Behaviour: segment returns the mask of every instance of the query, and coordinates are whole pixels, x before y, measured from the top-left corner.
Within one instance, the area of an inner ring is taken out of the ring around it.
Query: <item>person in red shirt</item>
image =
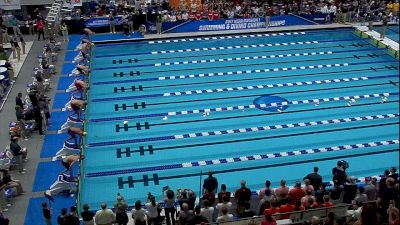
[[[331,202],[331,200],[329,196],[324,196],[323,199],[324,199],[324,203],[320,205],[327,208],[328,208],[332,207],[334,204],[335,203]]]
[[[264,218],[261,223],[261,225],[275,225],[277,224],[275,219],[272,217],[273,213],[269,211],[265,210],[264,213]]]
[[[246,187],[246,183],[243,179],[241,182],[241,188],[237,190],[236,189],[235,196],[237,203],[237,210],[238,214],[241,214],[244,210],[245,203],[250,201],[251,199],[251,191],[250,189]]]
[[[297,201],[302,199],[306,194],[306,193],[301,187],[301,183],[300,181],[296,181],[294,188],[289,191],[289,199],[291,204],[293,204]]]
[[[44,31],[44,23],[42,19],[39,19],[37,22],[38,39],[39,41],[40,39],[41,34],[43,38],[43,40],[45,40]]]
[[[280,219],[289,219],[290,217],[290,212],[293,212],[295,208],[295,206],[291,204],[287,203],[285,204],[280,206],[279,211],[279,213],[286,213],[288,214],[281,215]]]

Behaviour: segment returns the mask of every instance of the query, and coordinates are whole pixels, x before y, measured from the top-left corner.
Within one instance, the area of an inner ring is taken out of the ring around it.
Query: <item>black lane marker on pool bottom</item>
[[[385,123],[368,125],[351,127],[344,128],[340,128],[325,130],[305,132],[290,134],[285,134],[272,136],[268,136],[255,138],[239,139],[227,141],[223,141],[209,142],[198,144],[190,144],[173,146],[163,147],[154,147],[154,145],[151,145],[151,151],[155,152],[156,151],[160,151],[176,149],[194,147],[206,146],[211,145],[219,145],[229,143],[236,143],[252,141],[272,139],[289,137],[302,136],[313,134],[324,133],[330,133],[340,131],[363,129],[383,126],[387,126],[399,124],[399,122],[393,122],[389,123]],[[139,150],[130,150],[129,153],[130,154],[139,152],[142,156],[142,152],[146,151],[144,146],[139,146]],[[130,147],[130,149],[137,149],[137,147]]]
[[[120,111],[118,110],[124,111],[128,109],[132,108],[136,110],[136,109],[143,108],[143,109],[146,108],[146,104],[147,103],[143,102],[138,103],[136,102],[131,105],[125,104],[127,103],[119,104],[115,104],[114,106],[114,110],[116,111]]]
[[[213,170],[214,174],[224,173],[222,174],[229,173],[243,171],[279,167],[292,165],[296,165],[308,163],[318,162],[332,160],[347,158],[351,158],[364,156],[375,155],[386,153],[397,152],[399,149],[387,149],[389,150],[384,150],[376,152],[360,153],[347,155],[343,155],[331,157],[326,157],[315,159],[311,159],[292,162],[276,163],[268,165],[257,166],[236,168],[235,169],[217,170]],[[154,177],[149,179],[148,175],[142,175],[143,179],[133,179],[133,176],[124,176],[128,179],[126,180],[122,177],[118,177],[117,184],[119,189],[124,189],[126,184],[127,184],[129,188],[134,188],[134,183],[142,183],[146,186],[148,186],[150,181],[154,181],[154,185],[160,185],[160,181],[165,180],[176,179],[190,177],[197,177],[201,175],[201,171],[197,173],[191,173],[178,175],[159,177],[157,173],[150,174]]]
[[[330,60],[336,60],[351,59],[355,58],[354,56],[351,56],[347,57],[341,57],[325,58],[319,59],[299,60],[287,61],[260,63],[247,64],[243,64],[227,65],[222,67],[220,66],[214,66],[210,67],[210,66],[194,68],[189,68],[173,69],[169,70],[163,69],[165,70],[147,71],[138,71],[136,72],[140,72],[141,75],[146,74],[162,73],[167,72],[171,72],[190,71],[204,69],[210,69],[231,68],[236,68],[239,66],[250,66],[269,65],[287,63],[293,63],[312,62]],[[359,58],[375,58],[370,54],[366,54],[368,55],[358,55]],[[388,54],[379,54],[381,55],[377,55],[377,57],[386,55]],[[381,49],[377,49],[379,50],[370,50],[373,51],[384,51]],[[119,69],[117,68],[112,68],[115,69]]]
[[[120,130],[124,130],[125,132],[129,131],[130,128],[136,128],[136,130],[142,130],[143,128],[147,130],[148,129],[150,129],[150,124],[148,122],[144,122],[142,125],[140,122],[135,123],[137,124],[131,126],[126,123],[121,126],[118,124],[114,125],[116,126],[116,132],[120,132]]]

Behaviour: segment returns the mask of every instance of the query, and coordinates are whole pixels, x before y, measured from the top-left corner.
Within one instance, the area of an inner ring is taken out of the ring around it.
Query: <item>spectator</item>
[[[258,196],[260,201],[261,201],[260,204],[262,204],[261,202],[267,201],[271,201],[272,198],[274,198],[274,194],[273,189],[270,188],[271,182],[268,180],[266,180],[265,183],[265,188],[261,189]]]
[[[133,208],[132,213],[132,218],[134,221],[135,225],[145,225],[146,223],[145,217],[146,213],[146,212],[141,206],[141,201],[139,200],[135,202],[134,210]]]
[[[215,193],[211,193],[207,191],[206,192],[201,199],[202,201],[207,200],[209,203],[209,205],[214,205],[215,201]]]
[[[44,31],[44,23],[42,19],[38,19],[37,22],[37,27],[38,37],[38,41],[40,41],[40,36],[44,37],[43,38],[43,40],[45,40]]]
[[[323,223],[323,225],[335,225],[335,216],[334,212],[329,212]]]
[[[311,191],[314,196],[314,187],[311,185],[309,180],[307,179],[304,180],[304,185],[303,189],[305,192],[310,191]]]
[[[51,209],[49,209],[47,208],[47,204],[46,202],[42,202],[42,210],[43,216],[45,220],[46,225],[50,225],[52,224],[51,217],[51,213],[52,215]]]
[[[393,167],[390,169],[390,173],[389,177],[393,178],[395,181],[395,183],[398,183],[398,180],[399,176],[397,172],[395,171],[397,171],[396,167]]]
[[[225,195],[223,197],[223,202],[216,205],[216,209],[218,210],[218,216],[222,216],[222,208],[227,208],[229,212],[231,211],[232,203],[228,200],[231,198]]]
[[[315,192],[316,191],[317,191],[322,183],[322,178],[318,173],[319,168],[318,167],[314,167],[313,171],[315,172],[309,174],[302,179],[304,180],[308,179],[309,180],[311,185],[313,186]]]
[[[282,179],[280,182],[280,187],[279,187],[274,190],[275,196],[277,200],[279,206],[280,205],[286,203],[288,201],[289,193],[289,189],[286,185],[286,181]]]
[[[167,225],[175,225],[175,215],[174,215],[176,210],[175,207],[175,199],[174,192],[167,187],[165,187],[162,192],[162,196],[164,203],[164,208],[166,219],[166,221]],[[164,193],[166,193],[166,197],[164,197]]]
[[[338,161],[337,165],[336,167],[332,169],[333,179],[333,181],[337,181],[339,185],[340,185],[344,184],[347,178],[347,175],[343,166],[343,161]]]
[[[178,214],[178,220],[180,225],[184,225],[188,223],[193,217],[193,210],[191,210],[189,209],[189,205],[187,203],[183,203],[181,207],[181,209]]]
[[[211,223],[213,222],[214,208],[213,208],[208,200],[204,200],[203,203],[203,208],[201,208],[201,214],[207,221],[207,223]]]
[[[220,204],[221,203],[223,202],[223,196],[225,196],[225,195],[229,197],[229,198],[231,197],[231,193],[226,191],[226,185],[224,184],[221,185],[221,190],[218,194],[218,199]]]
[[[306,192],[301,188],[301,184],[300,181],[296,181],[294,188],[289,191],[289,195],[290,203],[294,204],[297,201],[302,199],[306,194]]]
[[[77,210],[75,206],[71,206],[70,209],[70,214],[66,217],[66,221],[67,225],[80,225],[80,221],[78,216],[77,215]]]
[[[334,203],[342,202],[341,201],[341,194],[343,190],[343,186],[341,185],[336,181],[334,181],[334,186],[329,190],[330,196],[330,197]]]
[[[344,184],[343,191],[343,203],[350,204],[355,197],[358,189],[358,186],[357,186],[355,177],[350,177],[350,182]]]
[[[83,221],[83,225],[94,225],[94,221],[93,219],[95,215],[93,212],[89,211],[90,208],[88,204],[84,204],[83,207],[83,211],[81,212],[81,216]]]
[[[233,219],[234,219],[232,214],[228,213],[228,211],[227,207],[223,206],[221,209],[221,211],[222,215],[217,218],[216,222],[218,223],[229,222],[233,221]]]
[[[324,201],[324,196],[329,196],[329,192],[330,191],[326,190],[326,183],[322,183],[320,189],[316,191],[315,192],[315,197],[318,204],[322,204]]]
[[[279,213],[281,213],[284,215],[281,215],[280,219],[289,219],[290,217],[290,212],[293,212],[295,208],[293,204],[290,204],[288,201],[287,203],[280,206],[279,209]]]
[[[252,211],[251,212],[250,205],[251,207],[250,202],[245,202],[244,206],[244,210],[239,216],[239,218],[243,218],[252,217],[256,214]]]
[[[17,95],[15,102],[16,102],[16,105],[21,107],[22,110],[24,107],[24,103],[22,99],[22,94],[20,91]]]
[[[387,178],[386,181],[386,187],[382,190],[381,194],[378,198],[378,204],[382,209],[382,210],[386,212],[392,200],[397,201],[399,201],[398,196],[398,190],[395,189],[394,184],[395,186],[394,179],[392,178]]]
[[[156,202],[155,197],[152,195],[151,194],[148,198],[148,202],[145,204],[147,220],[147,224],[150,225],[158,225],[160,221],[159,220],[159,213],[160,207],[158,202]]]
[[[16,195],[21,195],[25,193],[23,190],[23,188],[20,181],[18,180],[14,180],[12,179],[10,174],[8,170],[3,170],[3,176],[1,182],[2,180],[3,187],[7,189],[10,188],[15,188],[16,192]]]
[[[237,203],[237,212],[239,215],[244,211],[244,207],[245,203],[250,201],[251,199],[251,191],[250,189],[246,187],[246,183],[243,179],[241,182],[241,187],[235,191],[235,196]]]
[[[330,196],[327,195],[323,197],[324,202],[320,205],[323,207],[329,208],[333,206],[334,204],[335,203],[331,202],[331,200]]]
[[[106,203],[102,203],[101,205],[101,209],[97,211],[95,215],[94,220],[97,225],[113,225],[116,219],[114,214],[112,210],[108,209]]]
[[[19,171],[20,174],[24,174],[26,173],[26,169],[23,168],[24,158],[26,158],[26,154],[27,154],[25,147],[23,150],[19,145],[18,142],[18,138],[19,137],[15,136],[11,138],[10,149],[16,159],[18,165]]]
[[[361,219],[355,222],[354,225],[377,225],[379,224],[375,207],[369,204],[368,204],[364,206],[363,207],[361,214]]]
[[[275,220],[272,216],[272,213],[269,211],[265,211],[264,215],[264,219],[262,220],[261,225],[275,225],[277,224]]]
[[[309,208],[313,208],[315,206],[311,206],[315,203],[316,203],[316,199],[315,198],[312,194],[311,190],[307,190],[306,194],[305,196],[301,198],[302,205],[307,209]]]
[[[357,191],[355,199],[353,199],[357,202],[356,203],[360,202],[358,203],[364,203],[368,201],[368,197],[365,193],[365,191],[364,187],[360,186],[359,186]]]
[[[189,220],[187,222],[188,225],[194,225],[206,223],[210,222],[201,214],[201,212],[200,207],[195,207],[194,213],[195,212],[194,216]]]
[[[390,204],[388,210],[387,209],[388,219],[389,225],[399,225],[400,223],[399,217],[400,219],[399,209],[395,207],[395,205],[394,204]]]
[[[207,192],[215,194],[217,190],[218,184],[218,180],[214,177],[213,176],[213,172],[211,171],[208,172],[208,177],[204,180],[203,189],[203,194]]]
[[[382,191],[385,189],[386,185],[386,180],[389,176],[390,175],[390,171],[389,170],[385,170],[382,178],[380,179],[378,187],[378,195],[382,195]]]
[[[122,196],[118,194],[116,201],[114,204],[114,209],[116,221],[114,221],[120,225],[125,225],[127,224],[129,220],[128,216],[126,212],[128,207],[128,205]]]
[[[372,201],[376,200],[376,194],[377,190],[376,185],[376,179],[366,178],[365,181],[364,193],[367,195],[368,199],[368,201]],[[374,182],[375,184],[372,183]]]
[[[58,225],[68,225],[66,220],[67,216],[67,208],[62,208],[61,213],[58,217],[57,219]]]
[[[115,33],[115,17],[113,12],[111,12],[109,16],[110,34],[111,33]]]

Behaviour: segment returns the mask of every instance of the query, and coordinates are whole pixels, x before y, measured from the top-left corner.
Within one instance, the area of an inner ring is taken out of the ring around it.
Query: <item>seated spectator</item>
[[[338,183],[340,182],[334,181],[334,185],[329,191],[330,195],[330,199],[331,197],[332,201],[336,203],[341,202],[341,194],[343,190],[343,186],[342,186]]]
[[[244,205],[244,210],[240,215],[239,213],[239,218],[243,218],[252,217],[256,214],[252,211],[251,212],[250,206],[251,208],[250,202],[246,202]]]
[[[344,184],[343,191],[343,203],[350,204],[355,197],[358,189],[358,186],[357,186],[355,177],[351,177],[350,180],[350,182]]]
[[[277,200],[278,205],[279,205],[283,204],[287,202],[289,197],[289,189],[286,185],[286,181],[282,179],[280,183],[280,187],[279,187],[274,190],[275,196]]]
[[[251,199],[251,191],[250,189],[246,187],[246,183],[243,179],[241,182],[241,187],[237,190],[235,192],[235,196],[237,203],[237,212],[239,215],[244,211],[244,207],[245,203],[250,201]]]
[[[224,184],[221,185],[221,190],[218,194],[218,202],[221,203],[223,202],[223,196],[226,196],[224,195],[228,196],[229,199],[231,197],[231,193],[226,191],[226,185]]]
[[[129,219],[127,213],[126,213],[128,206],[127,202],[124,200],[123,196],[119,195],[118,195],[114,204],[114,210],[116,218],[116,223],[118,223],[120,225],[125,225],[128,223]]]
[[[195,207],[194,213],[195,212],[194,216],[189,220],[187,222],[188,225],[195,225],[204,223],[208,223],[208,221],[201,213],[200,207]]]
[[[275,219],[272,217],[272,213],[268,211],[265,211],[264,214],[264,218],[261,223],[261,225],[275,225],[277,224]]]
[[[400,223],[400,218],[399,209],[395,207],[395,205],[394,204],[390,204],[388,210],[387,209],[388,219],[389,225],[399,225]]]
[[[193,217],[193,211],[189,209],[189,205],[187,203],[183,203],[181,209],[178,213],[178,220],[180,225],[184,225],[188,223]]]
[[[307,190],[306,195],[301,199],[302,205],[303,205],[305,209],[314,208],[318,205],[317,204],[315,197],[312,194],[311,190]]]
[[[328,216],[324,219],[323,225],[335,225],[335,216],[334,212],[330,212],[326,215]]]
[[[322,183],[320,188],[318,189],[320,190],[315,191],[315,197],[318,204],[322,204],[324,201],[324,196],[329,196],[329,192],[330,191],[326,190],[326,183]]]
[[[335,204],[332,202],[331,201],[330,197],[327,195],[326,194],[323,198],[324,201],[323,204],[320,205],[323,207],[329,208],[331,207]]]
[[[16,195],[21,195],[25,193],[23,189],[20,181],[12,179],[10,174],[8,170],[3,170],[3,174],[2,181],[3,187],[7,189],[10,188],[15,188],[16,190],[15,196]]]
[[[364,187],[360,186],[359,185],[357,192],[356,191],[356,196],[354,200],[358,203],[358,202],[363,203],[367,202],[368,200],[368,196],[364,193],[365,191]]]
[[[203,208],[201,208],[201,214],[207,221],[207,223],[211,223],[213,222],[214,208],[212,207],[211,206],[210,202],[208,200],[204,200],[203,203]]]
[[[279,208],[279,213],[283,213],[284,214],[280,216],[280,219],[289,219],[291,214],[289,213],[292,212],[295,210],[295,206],[292,204],[287,203],[282,205]]]
[[[397,205],[399,201],[399,197],[398,199],[399,194],[399,190],[395,188],[395,182],[393,178],[390,177],[386,179],[386,186],[383,191],[382,189],[381,195],[378,198],[378,202],[377,200],[378,205],[382,208],[382,210],[386,212],[386,211],[389,207],[390,204],[394,204]]]
[[[368,197],[368,201],[372,201],[376,200],[376,195],[377,191],[376,182],[377,182],[376,178],[365,178],[365,181],[364,192],[367,196]]]
[[[215,194],[213,193],[211,193],[207,191],[206,192],[201,199],[203,201],[207,200],[209,203],[209,205],[214,205],[215,201]]]
[[[364,205],[361,213],[361,219],[356,221],[353,225],[366,225],[364,224],[372,225],[376,225],[380,224],[378,220],[376,209],[375,207],[370,204]]]
[[[70,213],[71,214],[67,215],[66,220],[66,224],[69,225],[80,225],[80,221],[78,216],[77,215],[77,208],[75,206],[71,206],[70,209]]]
[[[234,218],[232,214],[228,213],[228,210],[226,206],[223,206],[221,209],[221,216],[218,216],[218,217],[216,221],[218,223],[229,222],[233,221]]]
[[[232,205],[233,204],[229,201],[230,199],[231,198],[225,195],[223,197],[223,202],[216,205],[216,209],[218,210],[218,216],[222,216],[222,208],[227,208],[229,212],[230,212]]]
[[[143,35],[145,35],[147,32],[146,27],[143,23],[142,26],[141,24],[138,30],[139,33]]]
[[[314,187],[311,185],[310,180],[306,179],[304,181],[304,185],[303,189],[305,192],[310,191],[312,192],[312,195],[314,195]]]
[[[289,191],[289,195],[290,203],[293,204],[297,201],[302,199],[306,194],[306,192],[301,188],[301,184],[300,181],[296,181],[294,188]]]

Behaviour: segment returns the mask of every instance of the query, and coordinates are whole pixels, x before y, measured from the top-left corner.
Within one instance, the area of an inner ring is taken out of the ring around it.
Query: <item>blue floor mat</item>
[[[71,93],[57,93],[55,96],[53,103],[53,109],[59,109],[64,108],[66,103],[71,99]]]
[[[70,63],[64,63],[63,68],[62,66],[61,74],[67,74],[67,75],[71,73],[73,69],[77,68],[76,67],[76,64]]]
[[[60,215],[62,207],[63,208],[67,208],[69,212],[69,210],[71,206],[75,206],[76,202],[76,198],[74,197],[66,196],[64,195],[54,196],[54,202],[49,202],[45,197],[33,198],[30,199],[29,202],[25,219],[25,221],[24,225],[46,225],[46,224],[42,215],[42,205],[41,207],[42,202],[46,202],[49,207],[51,203],[52,212],[53,216],[52,217],[52,224],[58,224],[57,219],[58,215]]]
[[[40,157],[43,158],[54,157],[56,153],[60,150],[63,145],[64,141],[69,137],[69,135],[64,133],[62,134],[49,134],[45,135],[44,142],[42,148]]]
[[[65,55],[64,61],[72,61],[79,53],[80,52],[68,51],[67,51]]]
[[[72,114],[72,112],[64,111],[66,112],[63,111],[59,112],[53,112],[51,113],[50,124],[51,124],[48,128],[48,130],[59,130],[63,124],[67,121],[68,116]]]
[[[72,84],[75,79],[84,79],[84,76],[75,76],[71,77],[67,76],[69,77],[60,77],[59,81],[58,82],[57,90],[66,90],[69,86],[70,85]]]
[[[47,190],[56,180],[59,174],[66,168],[62,166],[61,161],[52,161],[50,162],[40,162],[38,165],[36,172],[35,178],[32,189],[33,192],[43,192]],[[75,177],[78,173],[78,169],[79,165],[75,163],[73,167],[74,175]]]

